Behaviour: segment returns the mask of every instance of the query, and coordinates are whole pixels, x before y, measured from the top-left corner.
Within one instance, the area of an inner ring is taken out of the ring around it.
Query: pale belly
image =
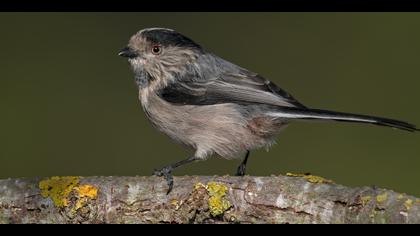
[[[183,105],[172,105],[161,99],[157,95],[148,96],[147,101],[142,100],[142,105],[147,116],[154,126],[174,140],[195,150],[195,157],[203,159],[215,154],[227,159],[239,157],[248,150],[252,150],[263,147],[267,147],[274,143],[275,134],[285,123],[273,120],[272,118],[258,116],[254,117],[245,117],[237,108],[235,104],[221,104],[201,106]]]

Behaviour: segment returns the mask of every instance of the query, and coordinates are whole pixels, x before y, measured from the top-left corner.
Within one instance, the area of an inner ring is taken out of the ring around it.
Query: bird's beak
[[[134,58],[138,56],[138,53],[134,51],[134,50],[129,47],[127,47],[123,48],[123,49],[119,51],[118,56],[120,56],[130,58]]]

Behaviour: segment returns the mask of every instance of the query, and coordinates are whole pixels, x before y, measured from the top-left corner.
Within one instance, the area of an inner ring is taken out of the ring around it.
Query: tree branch
[[[168,195],[166,181],[158,177],[61,177],[26,179],[12,179],[0,180],[0,223],[420,223],[420,199],[384,189],[371,187],[351,188],[331,183],[321,178],[310,176],[289,177],[285,176],[257,177],[250,176],[240,177],[183,176],[174,178],[175,183],[173,191]]]

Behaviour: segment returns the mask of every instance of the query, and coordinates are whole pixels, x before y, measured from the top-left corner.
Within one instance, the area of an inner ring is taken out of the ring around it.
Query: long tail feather
[[[270,115],[281,118],[294,119],[307,119],[330,120],[345,122],[367,123],[371,124],[391,127],[413,132],[414,131],[420,131],[415,125],[402,121],[391,119],[379,117],[340,112],[325,110],[317,109],[293,108],[285,107],[281,107],[278,111],[272,112],[268,115]]]

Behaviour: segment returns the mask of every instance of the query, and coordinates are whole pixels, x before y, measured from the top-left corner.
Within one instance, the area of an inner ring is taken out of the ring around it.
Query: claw
[[[166,179],[168,187],[167,195],[172,191],[173,187],[173,177],[171,173],[173,169],[174,168],[169,167],[165,167],[160,170],[155,170],[153,174],[153,175],[161,177],[163,176]]]
[[[155,170],[153,174],[157,176],[162,176],[166,179],[168,187],[167,195],[170,193],[173,187],[173,177],[171,173],[174,169],[178,167],[192,162],[198,160],[198,159],[194,157],[190,157],[190,158],[182,160],[172,164],[165,167],[160,170]]]

